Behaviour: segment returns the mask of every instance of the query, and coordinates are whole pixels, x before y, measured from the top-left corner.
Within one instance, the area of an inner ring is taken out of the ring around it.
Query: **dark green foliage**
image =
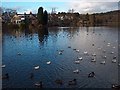
[[[42,24],[43,26],[43,7],[41,7],[38,9],[38,13],[37,16],[39,24]]]
[[[46,10],[44,11],[43,20],[43,24],[46,25],[48,24],[48,14]]]

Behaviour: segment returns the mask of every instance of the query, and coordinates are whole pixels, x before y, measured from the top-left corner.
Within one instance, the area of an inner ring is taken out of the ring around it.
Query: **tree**
[[[41,7],[38,9],[38,13],[37,16],[39,24],[43,24],[43,7]]]
[[[43,24],[46,25],[48,24],[48,14],[46,10],[45,9],[43,16]]]

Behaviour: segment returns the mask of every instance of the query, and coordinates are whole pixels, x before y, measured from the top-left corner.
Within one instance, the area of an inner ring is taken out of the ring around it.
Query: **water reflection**
[[[32,88],[36,82],[43,81],[44,87],[53,88],[58,87],[63,88],[68,87],[72,88],[73,87],[82,88],[80,87],[89,88],[91,87],[96,88],[94,87],[99,88],[99,87],[106,88],[110,88],[111,84],[118,83],[118,74],[117,70],[118,66],[117,63],[112,63],[112,59],[114,56],[118,57],[117,53],[117,41],[116,43],[117,36],[117,32],[118,32],[116,28],[100,27],[78,27],[74,28],[64,27],[59,27],[55,28],[48,28],[49,33],[44,33],[45,29],[33,30],[10,30],[4,31],[3,38],[3,64],[7,66],[3,69],[3,74],[4,76],[7,72],[9,74],[10,78],[9,80],[3,80],[3,87],[17,87],[17,88],[21,87],[25,88],[27,87]],[[78,84],[71,86],[68,85],[69,81],[73,80],[76,79]],[[88,78],[88,74],[91,72],[95,72],[95,78]],[[59,81],[63,80],[63,85],[56,85],[55,80]],[[83,57],[79,64],[75,63],[76,59]],[[29,78],[31,71],[34,75],[34,77],[31,81]],[[96,62],[91,62],[93,55],[97,58],[95,58]],[[40,70],[34,70],[35,65],[36,66],[40,66]],[[74,73],[72,72],[76,70],[80,70],[80,73]],[[107,62],[105,63],[107,64],[99,64],[103,61]],[[52,63],[48,64],[45,63],[49,61]],[[102,57],[106,56],[107,58],[105,59]],[[59,54],[60,51],[62,51],[62,54]],[[85,53],[86,51],[88,54],[87,56]],[[110,44],[111,45],[107,46],[109,42]],[[111,52],[115,52],[112,55]],[[107,52],[102,52],[105,50]],[[107,76],[105,75],[108,74]]]

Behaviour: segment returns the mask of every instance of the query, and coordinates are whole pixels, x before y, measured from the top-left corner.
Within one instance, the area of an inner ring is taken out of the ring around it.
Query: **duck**
[[[106,57],[108,56],[103,56],[104,59],[108,58]]]
[[[7,66],[5,65],[0,66],[3,68],[4,68]]]
[[[79,52],[81,50],[76,50],[76,52]]]
[[[2,77],[2,79],[9,79],[9,75],[10,74],[6,73],[5,76]]]
[[[92,53],[92,56],[96,56],[95,52],[93,55]]]
[[[101,50],[100,46],[98,49],[99,50]]]
[[[62,55],[62,53],[63,52],[59,51],[59,55]]]
[[[114,84],[112,84],[112,88],[117,89],[117,90],[120,89],[120,85]]]
[[[105,64],[107,62],[103,61],[99,64]]]
[[[71,46],[68,46],[68,48],[71,48]]]
[[[95,58],[96,57],[92,58],[91,62],[96,62]]]
[[[17,55],[23,55],[21,53],[17,53]]]
[[[74,79],[70,81],[69,80],[68,85],[76,85],[77,84],[77,80],[75,79]]]
[[[75,61],[76,64],[80,64],[80,61],[78,60]]]
[[[90,72],[88,75],[88,78],[96,76],[95,75],[95,73],[94,72]]]
[[[110,45],[111,44],[106,45],[109,47]]]
[[[117,61],[118,60],[114,59],[113,58],[112,63],[116,63]]]
[[[118,57],[114,56],[113,59],[116,59]]]
[[[45,63],[49,65],[50,63],[51,65],[51,61],[49,61]]]
[[[56,84],[62,85],[62,80],[58,79],[55,80]]]
[[[106,51],[107,50],[103,50],[104,54]]]
[[[86,51],[83,53],[86,55],[89,53]]]
[[[37,70],[41,67],[38,66],[35,66],[34,69]]]
[[[83,58],[81,57],[79,58],[77,59],[79,60],[83,60]]]
[[[117,47],[112,47],[115,48]]]
[[[33,79],[34,75],[33,73],[30,73],[30,78]]]
[[[110,45],[110,43],[107,44]]]
[[[34,85],[41,88],[43,87],[43,85],[42,81],[35,83]]]
[[[94,44],[91,45],[94,46]]]
[[[114,54],[114,52],[111,52],[111,54]]]
[[[79,71],[78,69],[77,69],[73,71],[73,73],[77,73],[78,75]]]

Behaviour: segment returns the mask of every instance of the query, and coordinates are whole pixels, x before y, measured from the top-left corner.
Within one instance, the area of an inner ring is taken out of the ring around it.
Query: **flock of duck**
[[[68,81],[68,85],[77,85],[77,79],[75,78],[72,80]],[[43,82],[41,81],[37,82],[34,84],[37,88],[38,87],[43,88],[44,86],[43,87]],[[96,53],[93,53],[91,56],[91,62],[95,63],[96,61],[96,55],[97,57]],[[83,59],[83,57],[78,57],[77,60],[74,61],[75,64],[80,64]],[[95,76],[95,72],[93,71],[88,74],[88,78],[94,78]],[[57,84],[62,85],[63,83],[64,82],[60,79],[56,79],[55,82]],[[111,63],[112,62],[113,63],[117,63],[117,56],[113,56]],[[9,79],[10,78],[8,73],[6,73],[3,77],[2,75],[2,79]],[[120,85],[113,84],[112,87],[113,88],[120,88]],[[37,70],[40,69],[40,66],[38,65],[33,67],[35,68],[33,69]],[[58,53],[60,55],[62,55],[64,51],[65,50],[59,50]],[[80,71],[81,70],[77,69],[72,72],[78,74]],[[33,79],[34,77],[34,73],[30,73],[30,79]],[[74,49],[76,48],[72,49],[78,53],[81,51],[78,49]],[[88,55],[90,54],[86,51],[84,51],[83,53],[84,55]],[[49,65],[53,63],[51,61],[47,61],[46,64]],[[101,61],[100,64],[104,64],[105,66],[106,62],[105,60],[103,61]],[[111,45],[111,43],[107,43],[107,46],[110,47]],[[107,59],[107,56],[103,56],[103,59]],[[3,68],[4,68],[7,66],[5,65],[0,66]],[[23,55],[21,53],[17,53],[17,55]],[[103,48],[99,47],[98,50],[101,50]],[[106,50],[103,50],[103,53],[106,53]],[[114,54],[113,50],[110,54]],[[96,44],[92,44],[93,48],[95,45]],[[68,48],[73,48],[70,46],[68,46]],[[114,49],[117,47],[112,47]],[[117,65],[120,66],[120,64]]]

